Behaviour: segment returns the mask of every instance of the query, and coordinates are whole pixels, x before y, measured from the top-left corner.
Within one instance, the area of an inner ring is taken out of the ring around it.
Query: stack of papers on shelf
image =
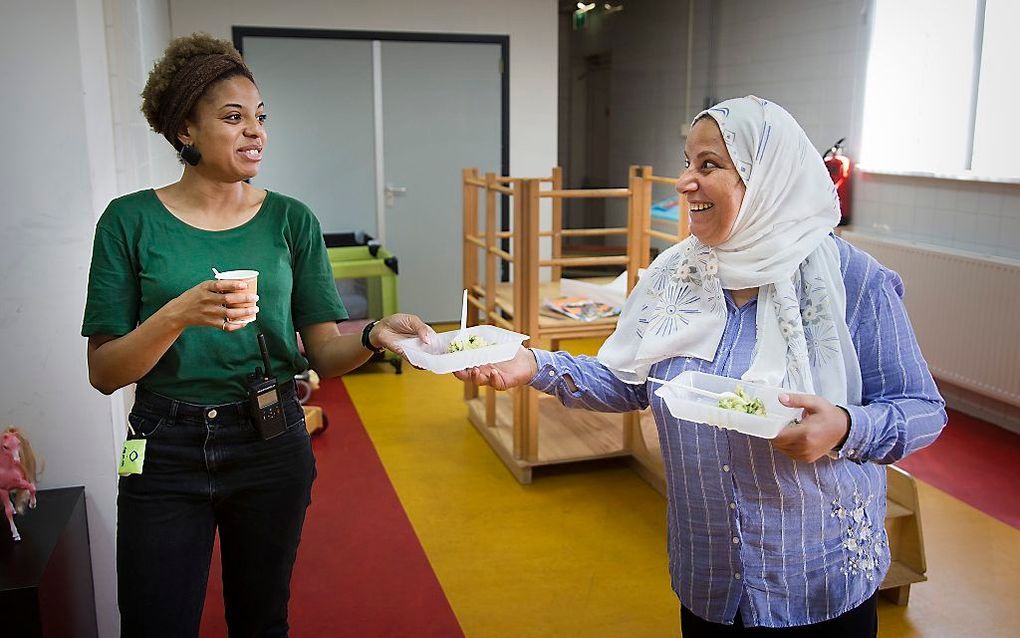
[[[544,304],[545,308],[570,318],[582,321],[593,321],[599,319],[617,316],[620,311],[618,307],[595,301],[588,297],[561,297],[553,299],[547,299]]]
[[[627,275],[626,271],[608,284],[598,284],[583,280],[564,278],[560,280],[560,294],[564,297],[581,297],[617,308],[622,308],[626,298],[626,287]]]

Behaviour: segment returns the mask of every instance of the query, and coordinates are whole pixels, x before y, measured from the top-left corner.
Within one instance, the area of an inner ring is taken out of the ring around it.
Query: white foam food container
[[[676,418],[734,430],[748,435],[769,439],[775,438],[784,427],[802,416],[802,409],[783,406],[778,399],[779,394],[791,392],[789,390],[696,371],[686,371],[655,390],[655,394],[664,400],[671,414]],[[695,388],[715,393],[734,392],[738,384],[749,397],[761,399],[765,407],[766,416],[759,416],[719,407],[718,400],[689,391],[685,388]]]
[[[424,344],[416,337],[401,341],[398,345],[402,348],[407,359],[412,365],[439,374],[445,374],[477,366],[508,361],[516,355],[521,345],[530,336],[489,325],[482,325],[466,328],[462,333],[458,330],[438,333],[429,344]],[[451,343],[460,334],[464,340],[475,334],[491,344],[477,349],[460,351],[451,353],[447,351]]]

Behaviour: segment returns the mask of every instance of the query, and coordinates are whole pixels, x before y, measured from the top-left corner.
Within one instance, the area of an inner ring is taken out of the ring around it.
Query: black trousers
[[[785,628],[745,627],[738,612],[734,625],[717,624],[702,619],[685,607],[681,605],[681,633],[683,638],[723,638],[734,637],[807,638],[874,638],[878,635],[877,593],[858,606],[835,618],[815,624]]]
[[[290,385],[283,399],[288,431],[266,442],[253,429],[242,403],[223,406],[193,406],[139,390],[129,421],[134,431],[129,437],[146,440],[143,474],[122,477],[119,484],[117,546],[118,588],[122,638],[197,637],[204,604],[214,538],[219,530],[226,618],[230,637],[287,636],[289,629],[287,618],[291,575],[316,468],[301,408]]]

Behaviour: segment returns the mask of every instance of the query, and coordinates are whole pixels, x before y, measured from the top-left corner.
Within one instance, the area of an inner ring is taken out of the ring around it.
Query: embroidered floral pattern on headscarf
[[[668,286],[648,304],[642,310],[647,316],[641,319],[638,328],[639,334],[650,332],[659,335],[668,335],[674,333],[683,326],[689,324],[689,316],[698,314],[702,311],[696,305],[700,298],[692,285],[684,283],[675,283]]]
[[[810,371],[807,359],[807,347],[805,341],[805,333],[800,310],[800,302],[795,292],[801,274],[797,272],[790,280],[770,285],[773,311],[778,320],[779,331],[785,341],[786,379],[792,380],[791,387],[804,387],[799,385]],[[759,332],[768,324],[763,321],[763,326],[759,326]]]
[[[675,280],[679,278],[675,275],[680,268],[680,263],[684,258],[684,254],[676,251],[668,260],[661,264],[654,262],[649,268],[643,277],[651,283],[645,291],[646,295],[650,297],[656,297]]]
[[[698,241],[693,241],[683,256],[671,261],[670,268],[672,269],[671,276],[673,280],[693,285],[701,289],[704,297],[709,305],[708,312],[715,312],[720,308],[723,302],[723,292],[718,277],[718,258],[714,250]]]
[[[855,490],[849,507],[844,506],[839,500],[833,500],[831,517],[838,519],[843,527],[843,546],[847,554],[847,563],[842,569],[842,573],[850,575],[862,575],[869,580],[873,580],[877,571],[879,558],[884,554],[886,544],[882,529],[875,530],[866,510],[874,498],[871,494],[865,499]]]
[[[691,316],[703,313],[699,301],[708,300],[708,312],[715,312],[722,304],[722,289],[718,279],[718,262],[713,250],[699,242],[692,242],[684,252],[676,252],[663,264],[653,266],[646,275],[650,282],[635,330],[640,339],[647,334],[662,336],[671,335],[690,323]]]
[[[829,362],[839,355],[839,340],[836,334],[829,306],[829,301],[824,283],[818,277],[812,278],[805,277],[802,281],[801,292],[801,314],[809,362],[812,367],[819,367]]]

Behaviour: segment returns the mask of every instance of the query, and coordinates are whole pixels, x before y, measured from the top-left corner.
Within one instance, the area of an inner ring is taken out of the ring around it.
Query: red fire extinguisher
[[[850,220],[850,179],[852,167],[849,158],[844,155],[842,145],[846,138],[841,138],[823,154],[823,160],[835,185],[840,204],[841,214],[839,225],[847,225]]]

